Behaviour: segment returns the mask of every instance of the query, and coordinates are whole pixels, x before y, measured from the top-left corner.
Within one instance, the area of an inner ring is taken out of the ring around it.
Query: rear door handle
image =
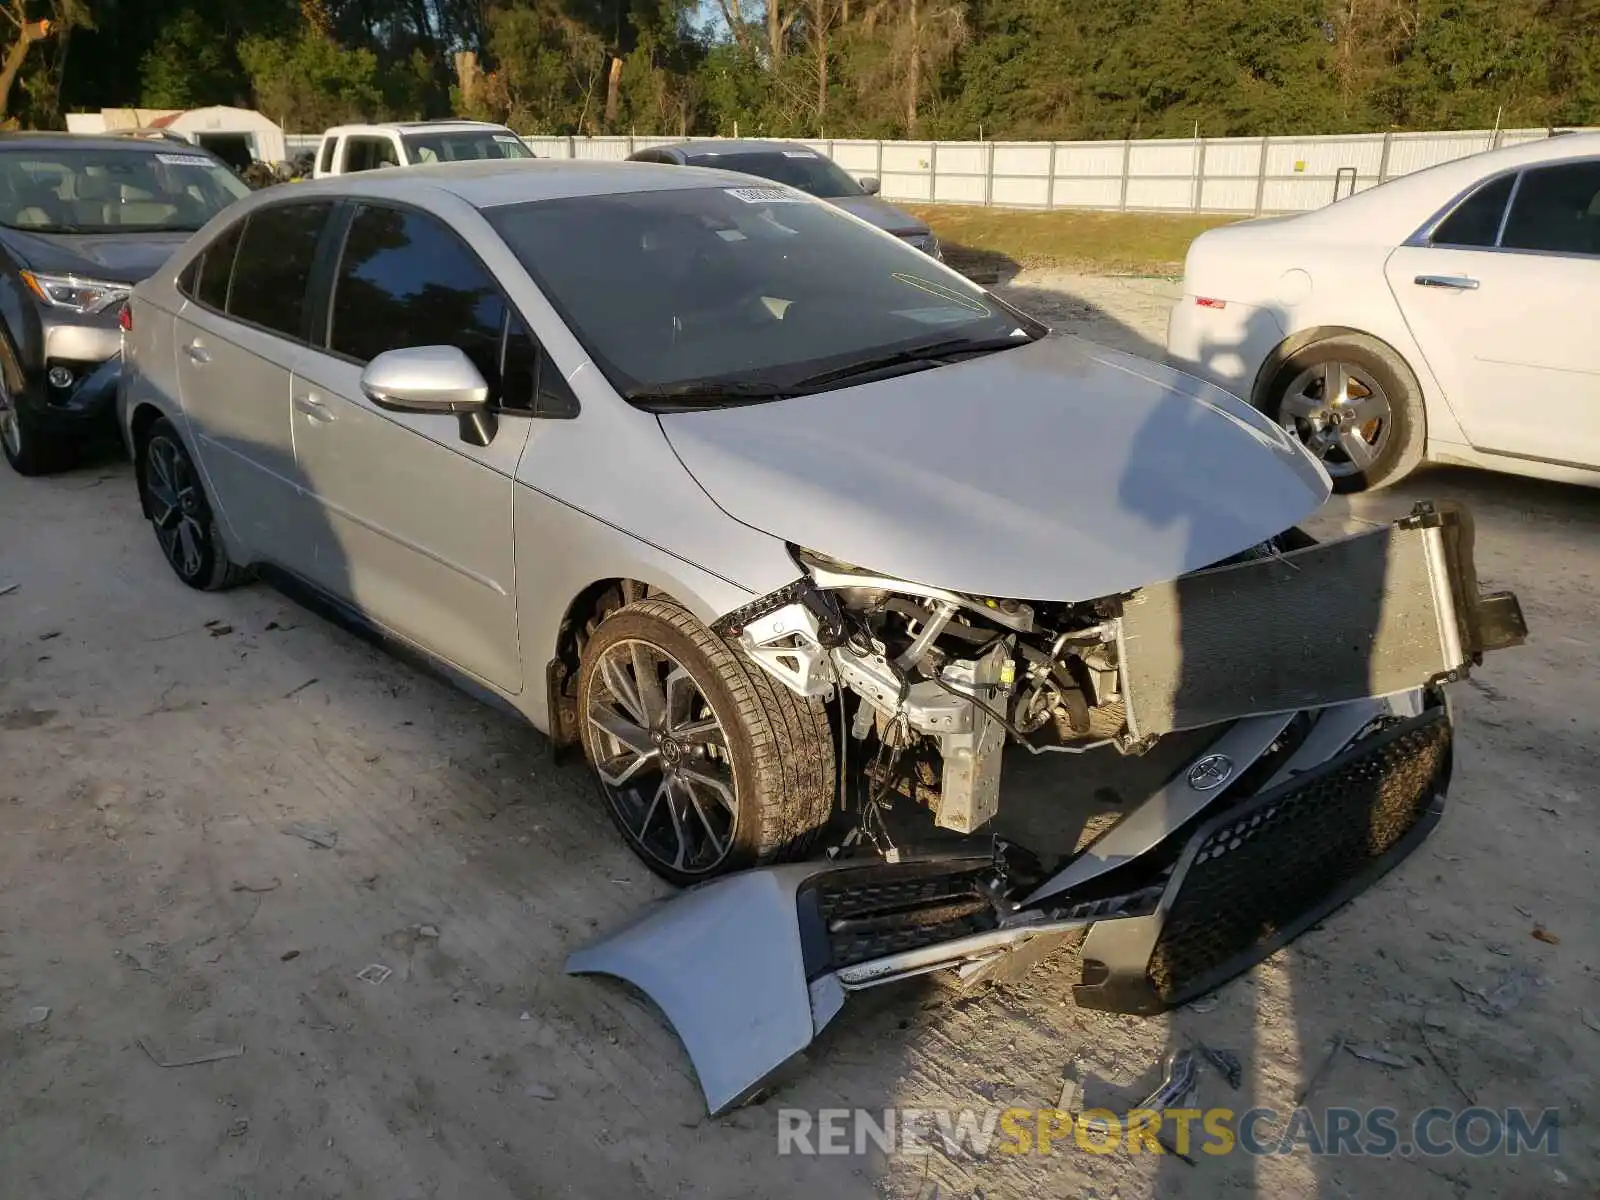
[[[205,364],[211,361],[210,353],[199,339],[193,339],[183,347],[184,352],[189,359],[196,364]]]
[[[293,405],[295,410],[318,422],[327,423],[335,420],[334,415],[320,398],[310,394],[301,394],[293,397]]]
[[[1461,276],[1419,275],[1414,280],[1416,285],[1425,287],[1452,290],[1476,290],[1479,286],[1479,281],[1473,278]]]

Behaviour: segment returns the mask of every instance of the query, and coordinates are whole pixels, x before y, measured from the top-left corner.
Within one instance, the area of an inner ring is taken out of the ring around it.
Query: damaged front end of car
[[[1413,848],[1438,821],[1452,766],[1452,727],[1443,687],[1526,633],[1515,596],[1478,589],[1469,514],[1455,506],[1419,504],[1405,520],[1326,543],[1292,530],[1209,568],[1116,596],[1077,602],[1026,601],[960,593],[898,580],[797,549],[804,573],[785,589],[721,618],[715,630],[797,695],[840,698],[841,743],[863,778],[860,828],[875,845],[888,799],[908,799],[928,809],[938,827],[969,835],[987,826],[1001,808],[1002,753],[1009,743],[1035,755],[1143,754],[1172,733],[1216,731],[1104,832],[1047,869],[1027,849],[996,839],[985,852],[859,859],[763,868],[694,888],[570,957],[569,971],[623,977],[655,1000],[685,1042],[713,1113],[745,1100],[834,1017],[848,992],[946,969],[971,982],[1011,977],[1069,941],[1080,943],[1079,1005],[1147,1014],[1186,1002],[1258,962],[1371,883]]]

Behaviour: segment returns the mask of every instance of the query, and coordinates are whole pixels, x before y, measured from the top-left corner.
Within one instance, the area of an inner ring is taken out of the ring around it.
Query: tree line
[[[291,131],[314,131],[344,120],[470,116],[503,121],[525,133],[997,138],[1097,138],[1350,132],[1371,130],[1600,124],[1600,0],[1,0],[0,116],[23,126],[60,127],[64,112],[108,106],[179,108],[232,103],[260,109]]]

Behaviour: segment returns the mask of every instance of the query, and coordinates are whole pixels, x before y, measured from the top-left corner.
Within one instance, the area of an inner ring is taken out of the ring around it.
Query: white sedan
[[[1167,352],[1175,364],[1244,397],[1295,435],[1322,461],[1340,492],[1390,484],[1424,461],[1448,462],[1600,486],[1600,134],[1566,134],[1441,165],[1383,184],[1319,211],[1222,227],[1196,238],[1187,256],[1183,296],[1170,317]]]

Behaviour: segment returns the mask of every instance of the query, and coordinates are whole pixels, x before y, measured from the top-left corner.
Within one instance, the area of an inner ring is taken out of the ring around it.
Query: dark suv
[[[216,157],[197,147],[116,137],[13,134],[0,136],[0,448],[9,464],[22,474],[38,474],[69,464],[77,447],[102,432],[114,436],[115,381],[120,353],[119,311],[132,286],[152,273],[188,236],[249,189]]]

